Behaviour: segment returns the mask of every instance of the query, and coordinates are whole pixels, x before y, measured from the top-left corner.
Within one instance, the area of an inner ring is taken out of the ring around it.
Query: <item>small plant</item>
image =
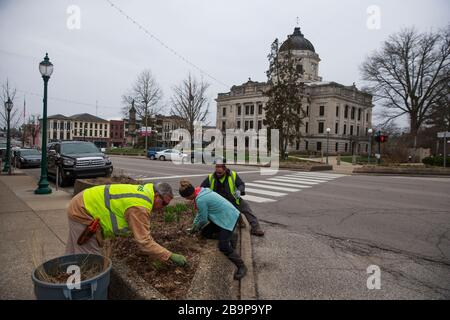
[[[165,209],[164,216],[164,220],[166,223],[170,223],[174,221],[175,221],[176,217],[176,213],[172,206]]]

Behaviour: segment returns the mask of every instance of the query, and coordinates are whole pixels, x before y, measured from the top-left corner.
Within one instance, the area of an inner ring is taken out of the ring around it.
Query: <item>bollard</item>
[[[341,161],[340,158],[340,154],[338,154],[337,157],[337,165],[339,166]]]

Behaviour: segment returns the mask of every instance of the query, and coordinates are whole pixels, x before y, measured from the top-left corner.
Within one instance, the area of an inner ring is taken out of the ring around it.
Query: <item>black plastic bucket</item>
[[[34,284],[34,289],[35,295],[38,300],[106,300],[108,296],[108,288],[110,280],[110,273],[112,264],[110,259],[97,254],[75,254],[73,255],[68,255],[55,258],[44,263],[33,271],[32,276],[32,280]],[[79,284],[79,289],[75,288],[71,289],[69,285],[65,283],[52,283],[47,281],[40,275],[44,272],[51,276],[60,273],[67,273],[69,266],[77,266],[81,268],[81,274],[85,268],[95,268],[102,271],[90,278],[82,280]]]

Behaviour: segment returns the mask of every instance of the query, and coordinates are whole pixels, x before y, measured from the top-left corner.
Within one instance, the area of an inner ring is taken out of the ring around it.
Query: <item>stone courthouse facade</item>
[[[303,104],[307,117],[303,120],[304,124],[300,127],[299,136],[294,143],[289,146],[288,151],[298,151],[306,153],[327,153],[327,128],[329,128],[328,150],[330,154],[362,154],[367,152],[369,139],[368,130],[371,126],[372,116],[372,95],[357,89],[355,85],[347,86],[334,82],[324,82],[319,75],[319,67],[320,59],[311,42],[305,38],[297,26],[280,47],[280,52],[289,50],[298,60],[297,70],[302,73],[302,80],[305,85],[305,98]],[[232,86],[230,92],[217,94],[217,128],[223,130],[228,129],[257,130],[265,127],[263,122],[265,115],[264,106],[269,98],[262,93],[268,88],[268,84],[264,82],[256,82],[249,79],[245,84]]]

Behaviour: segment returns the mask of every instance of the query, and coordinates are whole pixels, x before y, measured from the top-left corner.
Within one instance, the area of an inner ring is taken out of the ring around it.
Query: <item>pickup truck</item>
[[[74,182],[75,179],[80,178],[90,178],[102,176],[110,176],[113,171],[113,166],[111,160],[96,147],[93,143],[84,141],[61,141],[48,144],[47,162],[48,168],[48,175],[56,178],[57,170],[58,172],[58,184],[62,187]]]

